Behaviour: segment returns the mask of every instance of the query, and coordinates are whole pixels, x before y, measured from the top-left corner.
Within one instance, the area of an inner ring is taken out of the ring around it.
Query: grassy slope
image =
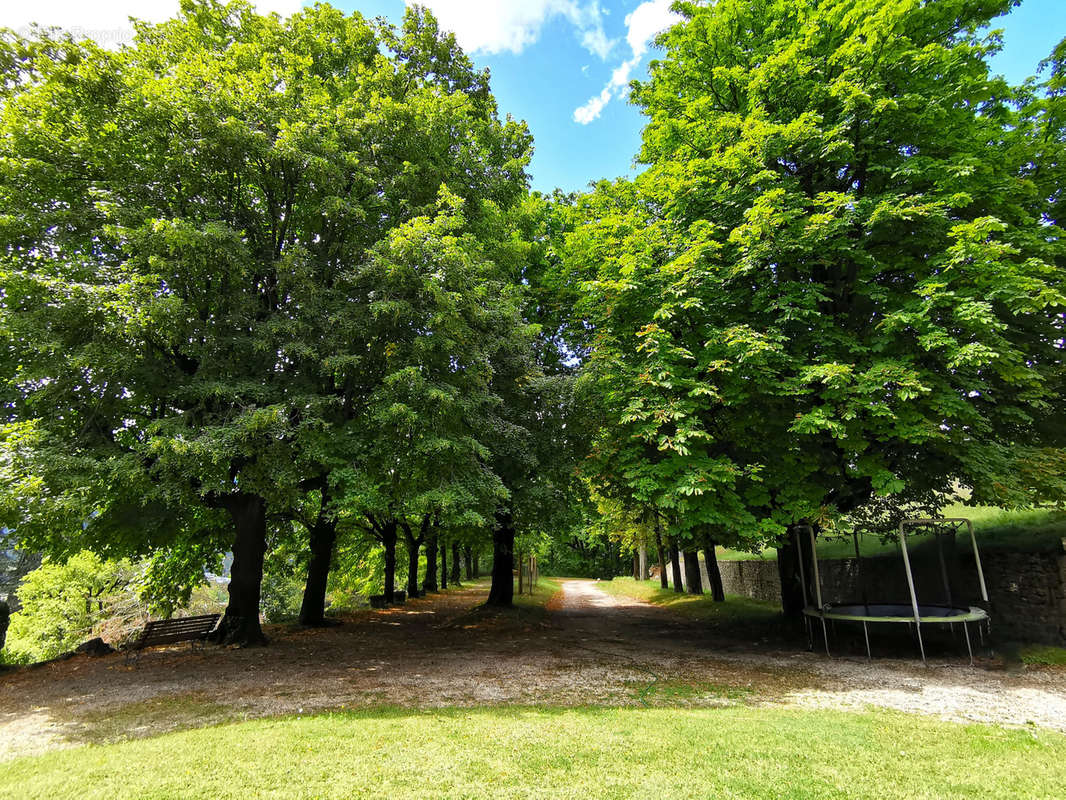
[[[1008,511],[991,507],[970,507],[955,505],[942,509],[946,517],[967,517],[973,522],[979,545],[983,548],[1007,548],[1017,550],[1058,550],[1066,536],[1066,513],[1048,510]],[[819,557],[828,559],[854,557],[853,538],[847,536],[839,539],[820,539],[818,543]],[[776,560],[776,549],[769,548],[758,553],[750,553],[719,548],[718,558],[725,561],[748,560]],[[893,542],[884,543],[876,536],[860,537],[860,548],[863,555],[895,554],[898,546]],[[962,544],[968,544],[968,538],[964,537]]]
[[[896,714],[814,712],[737,706],[723,709],[502,709],[344,713],[239,723],[105,746],[69,750],[0,764],[0,798],[39,798],[240,798],[425,797],[680,798],[951,798],[1058,797],[1066,779],[1066,737],[1040,732],[956,725]]]
[[[785,620],[781,614],[780,605],[729,594],[725,603],[715,603],[709,594],[693,595],[677,593],[671,589],[663,590],[658,580],[636,581],[629,577],[597,582],[598,588],[609,594],[634,598],[651,604],[668,608],[683,616],[701,621],[724,635],[736,636],[752,641],[762,638],[770,638],[786,640],[797,635],[799,629],[795,623]]]

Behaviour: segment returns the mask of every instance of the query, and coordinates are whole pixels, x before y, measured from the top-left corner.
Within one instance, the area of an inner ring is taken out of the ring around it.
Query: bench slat
[[[147,623],[141,635],[134,644],[132,649],[141,649],[151,646],[205,638],[214,628],[220,618],[218,614],[183,617],[166,620],[154,620]]]

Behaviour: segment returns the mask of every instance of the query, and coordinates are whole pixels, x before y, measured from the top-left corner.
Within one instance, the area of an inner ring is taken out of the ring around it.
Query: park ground
[[[484,610],[484,581],[385,610],[354,612],[329,629],[272,626],[268,648],[234,649],[176,647],[148,652],[130,666],[121,655],[76,658],[0,674],[0,797],[485,796],[547,797],[650,796],[673,786],[670,796],[803,797],[1057,797],[1066,777],[1066,669],[980,657],[975,667],[949,647],[924,667],[906,653],[872,661],[850,653],[831,659],[806,649],[804,636],[784,626],[774,609],[736,597],[721,606],[702,598],[670,597],[649,583],[546,579],[512,611]]]

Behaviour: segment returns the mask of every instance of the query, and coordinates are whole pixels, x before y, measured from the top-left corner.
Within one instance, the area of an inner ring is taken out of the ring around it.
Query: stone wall
[[[991,616],[993,629],[1002,638],[1066,645],[1066,553],[1032,553],[989,550],[980,554],[990,601],[981,604],[976,568],[972,553],[964,548],[957,558],[947,560],[959,566],[948,574],[953,591],[952,602],[986,607]],[[824,602],[863,601],[863,586],[867,600],[910,603],[903,560],[896,554],[861,559],[820,560],[819,566]],[[725,592],[775,603],[780,602],[780,588],[776,561],[771,560],[719,561]],[[920,603],[942,603],[947,601],[940,563],[935,554],[923,553],[912,560],[916,590]]]

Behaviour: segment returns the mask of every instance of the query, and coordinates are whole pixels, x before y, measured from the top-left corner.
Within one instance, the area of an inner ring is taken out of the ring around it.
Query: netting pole
[[[927,664],[921,633],[920,625],[921,620],[916,595],[912,571],[911,567],[906,543],[905,522],[901,521],[899,530],[901,547],[914,618],[916,633],[923,665]]]
[[[860,536],[856,530],[853,534],[853,539],[859,583],[864,606],[865,613],[869,616],[869,607],[868,596],[862,566],[861,556],[858,536]],[[868,652],[869,647],[867,643]]]
[[[972,520],[966,519],[966,522],[970,536],[981,589],[982,599],[984,602],[988,602],[988,594],[984,575],[974,531]]]
[[[813,570],[815,581],[815,586],[816,600],[823,629],[823,634],[827,656],[831,656],[829,647],[827,626],[825,620],[821,589],[820,576],[816,551],[816,546],[814,530],[812,525],[807,524],[806,527],[809,533]],[[802,553],[800,555],[802,559]]]
[[[809,606],[809,602],[801,540],[799,534],[799,527],[793,529],[793,540],[795,545],[801,580],[801,587],[803,595],[805,609]],[[809,615],[805,613],[803,614],[804,624],[808,639],[809,650],[813,650],[814,645],[813,638],[813,632]]]

